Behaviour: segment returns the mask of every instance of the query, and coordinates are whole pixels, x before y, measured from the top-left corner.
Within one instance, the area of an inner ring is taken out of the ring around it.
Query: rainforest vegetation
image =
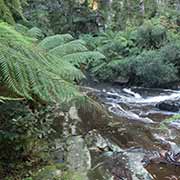
[[[88,96],[88,93],[84,92],[83,87],[90,82],[99,84],[102,83],[117,84],[121,86],[138,86],[150,88],[175,88],[179,85],[180,77],[180,0],[0,0],[0,114],[0,180],[46,180],[43,176],[43,171],[38,171],[44,167],[50,167],[45,173],[52,169],[58,169],[62,173],[56,175],[48,174],[50,179],[53,175],[54,180],[86,180],[80,175],[76,175],[70,171],[64,162],[58,162],[54,163],[53,149],[57,145],[54,139],[63,139],[63,135],[62,128],[59,124],[66,115],[70,107],[75,106],[79,109],[88,109],[92,115],[94,111],[103,111],[94,98]]]

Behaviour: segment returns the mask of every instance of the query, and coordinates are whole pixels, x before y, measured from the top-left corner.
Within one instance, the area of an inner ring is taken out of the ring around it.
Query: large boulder
[[[157,108],[164,111],[177,112],[179,111],[179,104],[171,101],[163,101],[165,102],[161,102],[157,104],[156,105]]]
[[[127,150],[127,151],[122,149],[117,145],[105,137],[102,136],[98,131],[94,130],[88,133],[85,138],[86,142],[86,143],[91,151],[95,158],[96,157],[93,164],[95,164],[93,168],[91,170],[89,174],[89,176],[90,180],[95,180],[93,179],[100,180],[117,180],[121,179],[134,180],[149,180],[153,179],[152,177],[144,167],[142,161],[144,157],[145,153],[144,151],[140,149],[134,150]]]
[[[118,180],[122,179],[131,180],[153,180],[153,178],[149,172],[143,167],[143,163],[141,161],[143,160],[144,154],[145,153],[137,152],[118,152],[120,153],[115,153],[109,154],[105,153],[108,155],[101,156],[101,160],[92,170],[90,175],[89,173],[90,179],[95,180],[93,179],[99,180],[103,180],[101,179],[108,180]],[[103,164],[102,162],[103,159]]]

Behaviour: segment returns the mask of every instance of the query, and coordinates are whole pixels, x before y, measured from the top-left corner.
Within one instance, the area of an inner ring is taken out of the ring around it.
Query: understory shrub
[[[176,68],[177,66],[179,76],[180,74],[180,41],[175,43],[170,43],[165,46],[161,48],[160,53],[163,58],[165,62],[174,64],[175,66]]]
[[[151,49],[158,49],[164,45],[167,41],[167,35],[166,28],[159,24],[160,25],[154,25],[150,22],[145,22],[142,26],[137,29],[137,33],[136,40],[137,44],[140,48]]]
[[[101,33],[96,37],[89,35],[85,35],[81,37],[87,43],[87,47],[94,50],[95,49],[103,53],[106,57],[106,59],[97,62],[97,61],[92,62],[89,66],[90,72],[92,74],[97,78],[102,81],[107,81],[112,82],[122,78],[129,82],[129,84],[133,85],[137,85],[153,87],[160,87],[177,81],[180,74],[180,43],[177,33],[168,31],[168,29],[160,23],[160,19],[154,19],[146,21],[139,27],[134,28],[130,28],[125,31],[114,32],[109,30],[103,33]]]
[[[119,60],[114,60],[108,63],[103,63],[93,68],[92,67],[92,71],[99,79],[107,81],[107,80],[112,81],[116,80],[119,77],[123,77],[130,80],[129,81],[129,82],[132,86],[132,84],[144,86],[149,87],[159,87],[171,82],[173,82],[177,80],[177,69],[172,63],[168,62],[167,63],[163,57],[162,57],[160,52],[152,51],[146,51],[137,56],[133,56],[129,57]]]
[[[155,87],[160,87],[166,84],[177,80],[177,75],[176,77],[177,71],[177,70],[172,63],[165,62],[163,58],[155,51],[145,53],[143,53],[135,58],[133,61],[133,59],[129,60],[130,67],[132,72],[134,72],[135,77],[133,77],[135,84],[139,84],[144,86]]]
[[[30,175],[32,170],[43,164],[48,162],[50,157],[48,153],[49,149],[50,140],[52,136],[55,132],[52,126],[54,120],[45,109],[42,106],[40,110],[33,113],[29,107],[26,102],[10,102],[12,101],[6,103],[0,104],[0,152],[1,150],[0,159],[0,168],[1,166],[0,176],[2,179],[7,176],[14,176],[20,179],[25,176]]]

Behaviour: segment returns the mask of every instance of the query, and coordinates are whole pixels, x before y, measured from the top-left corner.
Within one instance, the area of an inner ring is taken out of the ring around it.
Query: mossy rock
[[[88,180],[87,176],[86,175],[86,174],[79,172],[71,172],[67,170],[65,165],[60,163],[59,164],[51,165],[45,167],[39,170],[32,178],[32,180]]]
[[[34,175],[33,180],[43,180],[41,179],[46,180],[61,180],[62,174],[62,170],[55,165],[49,165],[51,166],[47,166],[41,169]]]
[[[180,114],[176,115],[175,115],[170,118],[166,119],[163,121],[161,122],[167,124],[168,124],[174,121],[179,120],[180,120]]]

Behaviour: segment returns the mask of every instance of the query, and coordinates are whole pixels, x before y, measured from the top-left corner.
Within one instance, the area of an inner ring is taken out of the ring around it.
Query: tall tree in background
[[[96,32],[98,29],[98,25],[96,21],[97,19],[97,11],[92,11],[90,4],[94,1],[84,0],[50,0],[52,1],[46,0],[31,0],[30,2],[29,0],[29,5],[25,10],[25,17],[34,25],[39,27],[46,33],[65,33],[69,32],[70,33],[77,34],[87,32]]]
[[[120,30],[122,30],[126,28],[127,24],[138,25],[142,24],[145,18],[150,18],[155,16],[157,11],[157,4],[156,0],[112,0],[110,8],[107,10],[110,12],[111,16],[112,23],[111,24],[113,29]]]

